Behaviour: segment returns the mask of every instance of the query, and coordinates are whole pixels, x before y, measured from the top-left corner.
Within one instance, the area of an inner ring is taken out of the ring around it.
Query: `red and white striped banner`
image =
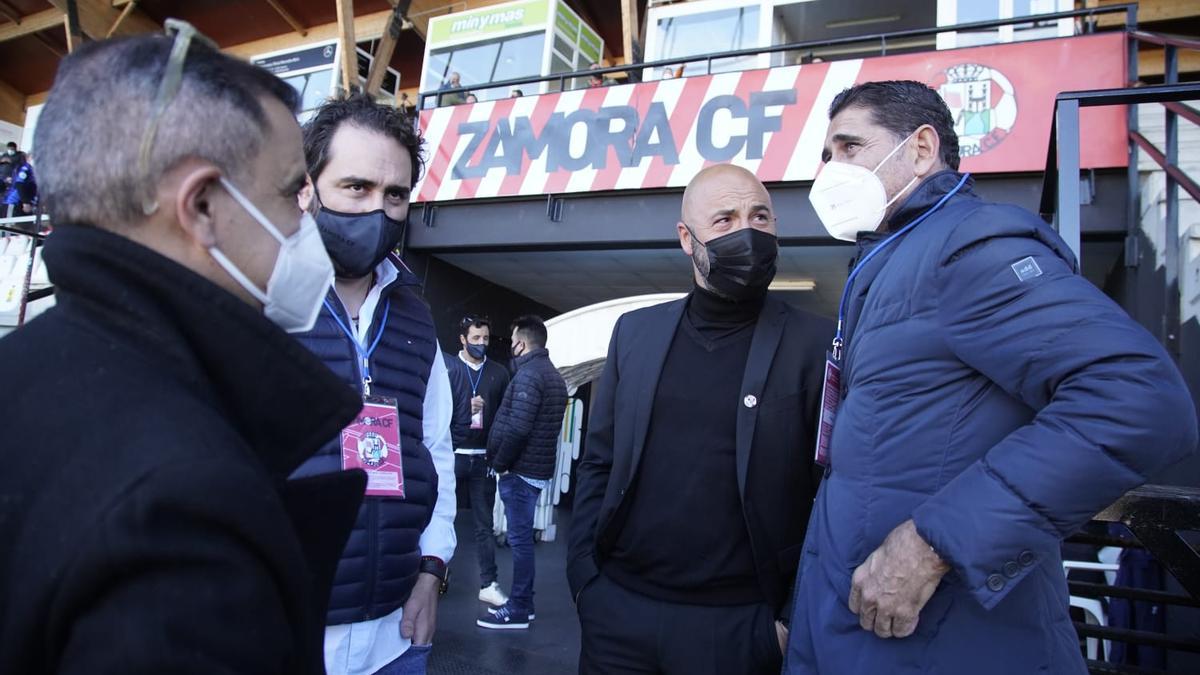
[[[858,82],[912,78],[939,89],[955,117],[963,155],[962,169],[976,173],[1038,171],[1044,168],[1054,97],[1061,91],[1122,87],[1125,77],[1124,35],[1110,34],[774,68],[608,87],[452,106],[423,111],[419,120],[428,146],[428,164],[413,201],[427,202],[505,196],[551,194],[683,186],[704,166],[729,161],[754,171],[763,182],[806,181],[815,178],[828,124],[827,109],[837,93]],[[1086,168],[1121,166],[1127,161],[1124,108],[1084,109],[1082,165]]]

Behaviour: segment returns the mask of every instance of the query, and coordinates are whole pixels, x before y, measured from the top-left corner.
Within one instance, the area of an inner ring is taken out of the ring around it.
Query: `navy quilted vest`
[[[437,496],[437,474],[429,451],[423,444],[422,418],[425,395],[433,358],[439,355],[430,309],[419,295],[417,278],[398,262],[399,278],[384,289],[368,335],[372,343],[382,328],[383,334],[371,358],[372,394],[397,398],[401,428],[405,499],[366,496],[336,571],[327,618],[328,625],[360,622],[388,615],[406,603],[417,577],[421,555],[419,537],[430,521]],[[355,347],[325,307],[311,332],[295,336],[348,385],[361,392]],[[333,438],[294,473],[294,477],[340,471],[340,439]],[[347,326],[351,325],[339,299],[331,288],[327,301]]]

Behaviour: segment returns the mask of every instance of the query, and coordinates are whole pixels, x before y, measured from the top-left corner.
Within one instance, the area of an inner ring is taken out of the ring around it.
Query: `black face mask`
[[[719,294],[735,301],[741,301],[762,296],[776,274],[778,251],[778,241],[776,236],[755,228],[744,228],[701,244],[707,251],[709,269],[706,278],[709,285]]]
[[[473,358],[479,360],[483,359],[486,355],[487,345],[483,344],[466,344],[466,352]]]
[[[323,241],[332,263],[337,277],[355,279],[367,276],[402,240],[408,221],[399,221],[388,217],[382,209],[367,213],[353,214],[336,212],[322,206],[315,218]]]

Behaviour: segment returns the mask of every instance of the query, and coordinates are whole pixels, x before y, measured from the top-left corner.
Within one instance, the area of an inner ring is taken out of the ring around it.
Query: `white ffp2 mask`
[[[915,131],[897,145],[873,170],[858,165],[836,161],[827,162],[810,188],[809,200],[828,233],[836,239],[854,242],[859,232],[875,232],[882,221],[886,209],[910,188],[917,180],[916,176],[889,201],[883,184],[876,172],[917,132]]]
[[[244,289],[263,304],[265,316],[289,333],[299,333],[311,330],[321,309],[323,300],[333,282],[334,271],[313,217],[306,210],[301,218],[299,231],[286,238],[272,222],[229,181],[221,177],[220,182],[233,198],[269,233],[280,243],[280,248],[265,292],[257,287],[230,259],[215,246],[209,249],[210,254]]]

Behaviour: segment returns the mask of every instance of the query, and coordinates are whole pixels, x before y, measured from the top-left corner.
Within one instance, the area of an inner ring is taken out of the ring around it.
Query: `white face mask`
[[[876,231],[882,221],[887,208],[909,189],[917,180],[916,176],[889,201],[883,184],[876,173],[917,131],[902,140],[872,171],[858,165],[836,161],[827,162],[810,189],[809,200],[828,233],[836,239],[853,242],[859,233]]]
[[[334,277],[334,271],[314,219],[307,211],[302,215],[299,230],[289,237],[284,237],[278,228],[230,182],[221,176],[220,182],[233,198],[281,244],[265,293],[260,289],[215,246],[209,249],[210,255],[248,292],[264,305],[264,315],[290,334],[304,332],[312,329]]]

